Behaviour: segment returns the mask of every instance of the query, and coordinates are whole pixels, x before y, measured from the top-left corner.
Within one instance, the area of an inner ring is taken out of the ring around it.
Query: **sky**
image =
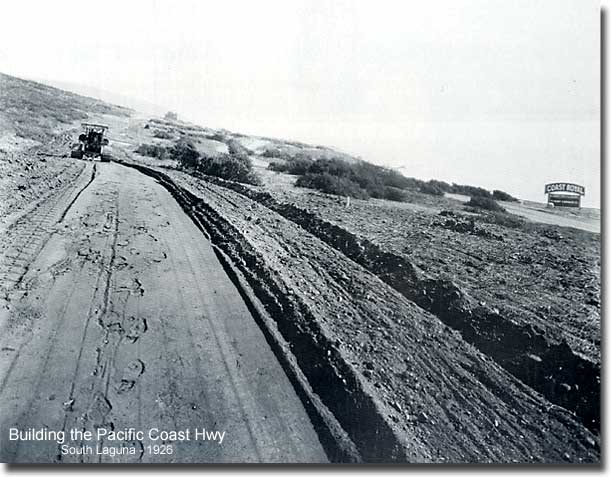
[[[0,72],[23,77],[81,84],[150,102],[178,112],[182,118],[211,127],[325,144],[423,179],[433,178],[502,189],[526,199],[544,201],[544,183],[564,180],[586,185],[585,206],[600,206],[600,86],[600,3],[588,0],[468,0],[404,1],[291,0],[223,1],[109,0],[99,3],[61,1],[41,2],[23,0],[4,5],[0,33]]]

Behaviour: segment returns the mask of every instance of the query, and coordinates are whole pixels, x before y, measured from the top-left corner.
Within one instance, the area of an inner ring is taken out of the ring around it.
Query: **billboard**
[[[560,207],[580,207],[581,197],[585,195],[585,187],[577,184],[562,182],[557,182],[555,183],[550,183],[545,185],[545,193],[548,194],[548,203]]]
[[[551,183],[545,185],[545,194],[557,192],[573,193],[578,194],[581,196],[585,196],[585,187],[571,183],[559,182],[557,183]]]
[[[577,195],[561,194],[550,194],[548,199],[548,203],[554,204],[554,206],[559,207],[580,207],[580,202],[581,196]]]

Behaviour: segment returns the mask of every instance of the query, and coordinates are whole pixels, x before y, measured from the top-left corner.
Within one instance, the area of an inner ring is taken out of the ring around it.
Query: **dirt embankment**
[[[464,341],[459,334],[342,252],[277,212],[241,194],[178,172],[163,172],[139,166],[140,170],[155,177],[173,193],[187,212],[201,223],[215,244],[229,257],[273,319],[314,391],[333,413],[366,461],[457,462],[593,462],[599,459],[598,440],[565,410],[550,403],[507,373],[493,361]],[[387,255],[384,265],[389,269],[382,276],[391,276],[402,263]],[[423,279],[415,274],[413,286]]]
[[[562,338],[558,339],[536,324],[534,320],[530,323],[513,321],[492,304],[479,302],[450,280],[434,278],[421,271],[407,257],[383,249],[374,243],[292,204],[279,202],[269,194],[243,185],[208,177],[207,180],[240,193],[260,203],[300,226],[371,272],[405,296],[436,316],[449,326],[461,332],[463,338],[489,356],[516,377],[542,394],[552,402],[575,412],[591,430],[598,431],[600,424],[600,366],[577,353]],[[487,232],[486,237],[498,238],[494,234]]]

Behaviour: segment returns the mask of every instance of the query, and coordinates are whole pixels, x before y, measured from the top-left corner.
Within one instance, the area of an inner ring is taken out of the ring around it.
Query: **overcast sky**
[[[84,84],[149,101],[177,111],[183,117],[205,125],[334,145],[374,162],[399,167],[406,175],[478,184],[490,188],[503,188],[524,198],[543,201],[543,183],[558,180],[570,180],[587,186],[586,204],[599,205],[599,3],[585,0],[525,0],[347,1],[343,0],[169,1],[35,2],[22,0],[3,4],[0,38],[0,71],[19,76]]]

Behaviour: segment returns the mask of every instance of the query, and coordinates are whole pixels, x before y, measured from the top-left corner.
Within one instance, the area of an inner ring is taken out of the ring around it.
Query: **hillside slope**
[[[37,201],[43,201],[53,189],[72,179],[83,164],[66,161],[62,156],[69,154],[70,146],[75,140],[80,121],[91,120],[96,121],[117,118],[126,118],[134,112],[126,108],[105,103],[96,99],[82,96],[39,83],[18,78],[0,73],[0,232],[11,219]]]
[[[73,125],[74,121],[85,120],[93,114],[102,115],[128,116],[132,110],[122,107],[108,104],[101,101],[72,93],[39,83],[21,79],[0,73],[0,149],[9,150],[14,149],[25,142],[36,142],[43,143],[58,133]]]

